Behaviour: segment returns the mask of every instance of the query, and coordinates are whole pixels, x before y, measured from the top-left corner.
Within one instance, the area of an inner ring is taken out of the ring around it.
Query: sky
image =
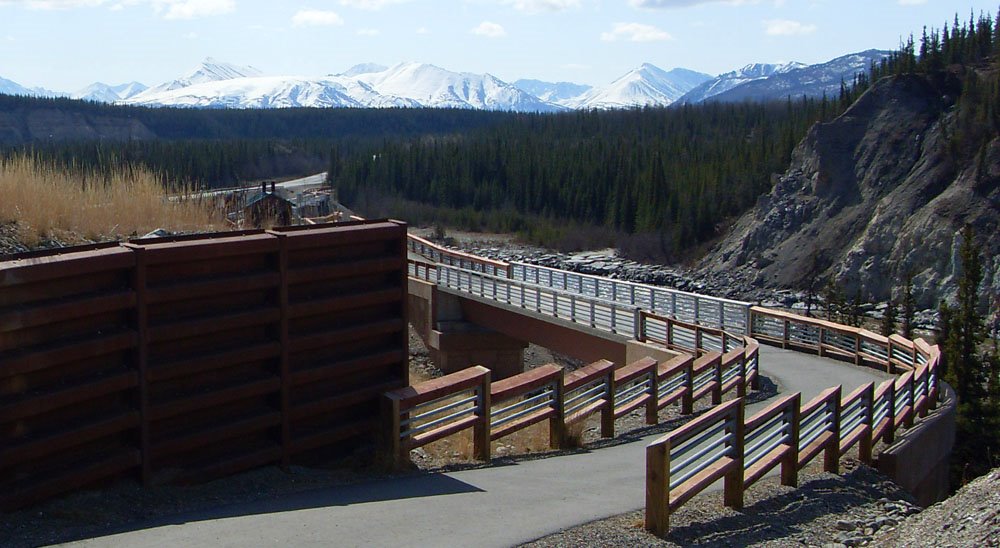
[[[522,78],[604,85],[646,61],[665,69],[682,67],[715,75],[753,62],[823,62],[841,55],[873,48],[894,49],[910,32],[918,36],[924,26],[939,28],[957,14],[966,21],[971,11],[997,14],[998,4],[978,1],[932,0],[313,0],[305,1],[195,0],[0,0],[0,76],[23,85],[71,93],[97,80],[112,85],[135,80],[153,86],[193,72],[205,57],[256,68],[268,75],[316,76],[339,73],[358,63],[373,62],[389,66],[410,61],[430,63],[449,70],[492,74],[507,82]]]

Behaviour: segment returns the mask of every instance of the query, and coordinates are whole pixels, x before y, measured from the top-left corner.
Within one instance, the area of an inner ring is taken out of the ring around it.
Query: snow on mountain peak
[[[607,87],[595,88],[581,96],[572,106],[579,108],[626,108],[640,106],[665,106],[671,104],[697,85],[711,78],[709,75],[678,68],[666,71],[650,63],[644,63],[614,81]]]
[[[361,63],[353,66],[346,71],[338,74],[336,76],[349,77],[360,76],[358,75],[382,72],[388,70],[388,67],[375,63]]]

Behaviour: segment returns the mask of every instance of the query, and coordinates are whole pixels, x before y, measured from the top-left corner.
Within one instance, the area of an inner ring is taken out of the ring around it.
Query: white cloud
[[[29,9],[46,10],[57,10],[87,7],[95,7],[104,4],[108,0],[0,0],[0,6],[5,5],[18,5],[23,6]]]
[[[356,34],[360,36],[379,36],[381,32],[377,29],[367,28],[357,29]]]
[[[339,0],[342,6],[372,11],[379,10],[389,5],[403,3],[409,0]]]
[[[300,10],[293,15],[292,22],[294,26],[324,26],[343,25],[344,21],[342,17],[336,13],[331,11],[308,9]]]
[[[766,34],[772,36],[787,36],[811,34],[817,30],[817,26],[813,24],[805,24],[797,21],[780,19],[764,20]]]
[[[163,14],[164,19],[191,19],[208,16],[220,15],[232,12],[236,9],[235,0],[152,0],[155,12]]]
[[[573,8],[580,7],[580,0],[503,0],[503,4],[512,5],[516,10],[532,14],[544,12],[558,12]]]
[[[621,40],[636,42],[664,41],[674,39],[671,35],[665,31],[653,26],[640,23],[616,23],[611,32],[605,32],[600,35],[600,40],[611,42]]]
[[[499,24],[488,21],[484,21],[470,31],[473,35],[474,34],[490,38],[499,38],[506,35],[505,29]]]
[[[636,8],[655,9],[665,9],[686,7],[704,4],[717,3],[722,3],[735,6],[757,4],[761,3],[761,0],[629,0],[629,5]],[[784,4],[784,0],[774,0],[775,6],[780,6]]]

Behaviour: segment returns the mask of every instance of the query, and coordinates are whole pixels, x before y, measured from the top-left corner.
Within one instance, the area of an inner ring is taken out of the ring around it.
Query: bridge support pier
[[[439,322],[437,329],[431,331],[428,343],[432,361],[445,373],[455,372],[476,365],[481,365],[491,370],[493,379],[501,379],[521,373],[524,369],[523,352],[528,343],[467,322],[449,321],[451,322]]]

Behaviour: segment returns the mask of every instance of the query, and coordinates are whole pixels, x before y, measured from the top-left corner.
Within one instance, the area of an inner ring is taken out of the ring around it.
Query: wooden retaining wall
[[[405,225],[387,220],[149,240],[21,255],[0,263],[0,509],[9,510],[110,477],[135,476],[145,483],[202,481],[269,463],[313,462],[371,439],[377,433],[379,394],[408,384],[407,363]]]

